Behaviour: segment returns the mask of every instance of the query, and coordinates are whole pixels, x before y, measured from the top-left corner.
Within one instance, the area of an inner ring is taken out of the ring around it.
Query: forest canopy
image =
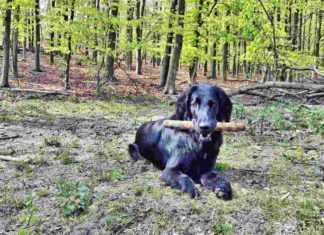
[[[123,62],[130,71],[134,62],[136,74],[142,74],[143,58],[150,58],[153,66],[160,65],[160,87],[164,88],[164,93],[174,94],[175,90],[175,79],[179,65],[188,67],[189,76],[188,83],[194,84],[197,77],[197,70],[201,68],[209,78],[226,80],[229,73],[235,76],[241,74],[248,79],[260,75],[263,81],[291,81],[300,79],[298,71],[313,71],[312,80],[317,76],[323,77],[320,71],[324,68],[323,25],[324,0],[287,0],[283,1],[241,0],[173,0],[169,1],[137,0],[113,0],[109,1],[91,0],[52,0],[48,1],[30,0],[0,0],[1,32],[7,31],[5,21],[10,19],[11,45],[19,50],[13,50],[13,74],[16,78],[18,68],[16,55],[21,47],[23,51],[35,51],[35,71],[41,71],[40,51],[48,54],[52,65],[57,55],[64,57],[62,65],[65,88],[69,89],[70,61],[75,54],[80,59],[103,65],[106,79],[113,80],[117,78],[114,74],[117,65]],[[1,43],[5,53],[5,33],[1,37]],[[7,78],[4,73],[1,80]],[[10,10],[10,18],[6,17]]]

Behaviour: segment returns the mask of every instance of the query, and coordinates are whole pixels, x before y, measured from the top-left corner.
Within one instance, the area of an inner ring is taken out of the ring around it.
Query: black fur
[[[193,183],[198,183],[209,189],[217,191],[217,196],[226,200],[232,199],[232,191],[230,183],[225,179],[216,174],[215,169],[215,165],[220,146],[222,145],[222,133],[213,131],[218,121],[230,121],[232,107],[232,103],[224,91],[219,87],[206,84],[202,84],[191,87],[182,94],[177,101],[175,113],[169,118],[173,120],[192,120],[194,124],[194,131],[172,129],[163,127],[163,120],[145,123],[137,131],[135,142],[129,145],[129,153],[133,160],[138,160],[141,156],[152,162],[155,166],[163,171],[161,179],[169,186],[179,188],[183,193],[187,193],[192,197],[196,197],[200,194]]]

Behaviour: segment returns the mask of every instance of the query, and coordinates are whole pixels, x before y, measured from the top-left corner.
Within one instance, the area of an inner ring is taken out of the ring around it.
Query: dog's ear
[[[173,119],[180,120],[190,120],[192,119],[192,115],[190,110],[191,96],[191,95],[197,88],[196,86],[192,86],[183,92],[177,100],[176,105],[176,112],[172,117]]]
[[[219,109],[217,117],[217,120],[221,122],[223,121],[228,122],[230,121],[232,110],[232,103],[230,99],[223,89],[219,88],[218,87],[219,101]]]

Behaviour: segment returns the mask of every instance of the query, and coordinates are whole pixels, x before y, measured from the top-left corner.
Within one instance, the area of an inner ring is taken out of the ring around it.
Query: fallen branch
[[[14,92],[29,93],[33,93],[45,95],[68,95],[71,93],[67,91],[59,91],[43,90],[26,89],[14,88],[3,88],[0,90]]]
[[[223,122],[217,122],[217,127],[216,125],[215,131],[220,132],[225,131],[234,132],[241,131],[245,131],[246,127],[244,123],[234,122],[229,122],[227,123]],[[193,127],[193,123],[192,121],[188,121],[170,120],[165,120],[163,123],[164,126],[178,129],[191,130],[195,127]]]
[[[0,140],[6,140],[18,138],[21,136],[19,135],[15,135],[13,136],[0,136]]]
[[[323,74],[315,67],[292,67],[286,66],[286,69],[289,69],[297,71],[311,71],[315,73],[320,77],[324,78],[324,74]]]
[[[324,91],[324,85],[319,85],[307,83],[300,83],[280,82],[268,82],[266,83],[253,85],[245,86],[241,87],[237,89],[231,90],[227,93],[230,97],[233,96],[240,94],[246,94],[246,93],[254,90],[258,90],[274,88],[292,89],[303,90],[318,92]]]

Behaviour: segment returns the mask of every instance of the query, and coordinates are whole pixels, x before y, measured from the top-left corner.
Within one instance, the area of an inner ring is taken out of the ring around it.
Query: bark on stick
[[[245,131],[246,129],[245,123],[239,122],[227,122],[229,123],[221,122],[217,122],[217,127],[216,125],[215,131],[220,132],[225,131],[232,132]],[[188,121],[170,120],[165,120],[163,123],[164,127],[169,127],[179,129],[191,130],[194,129],[192,121]]]

